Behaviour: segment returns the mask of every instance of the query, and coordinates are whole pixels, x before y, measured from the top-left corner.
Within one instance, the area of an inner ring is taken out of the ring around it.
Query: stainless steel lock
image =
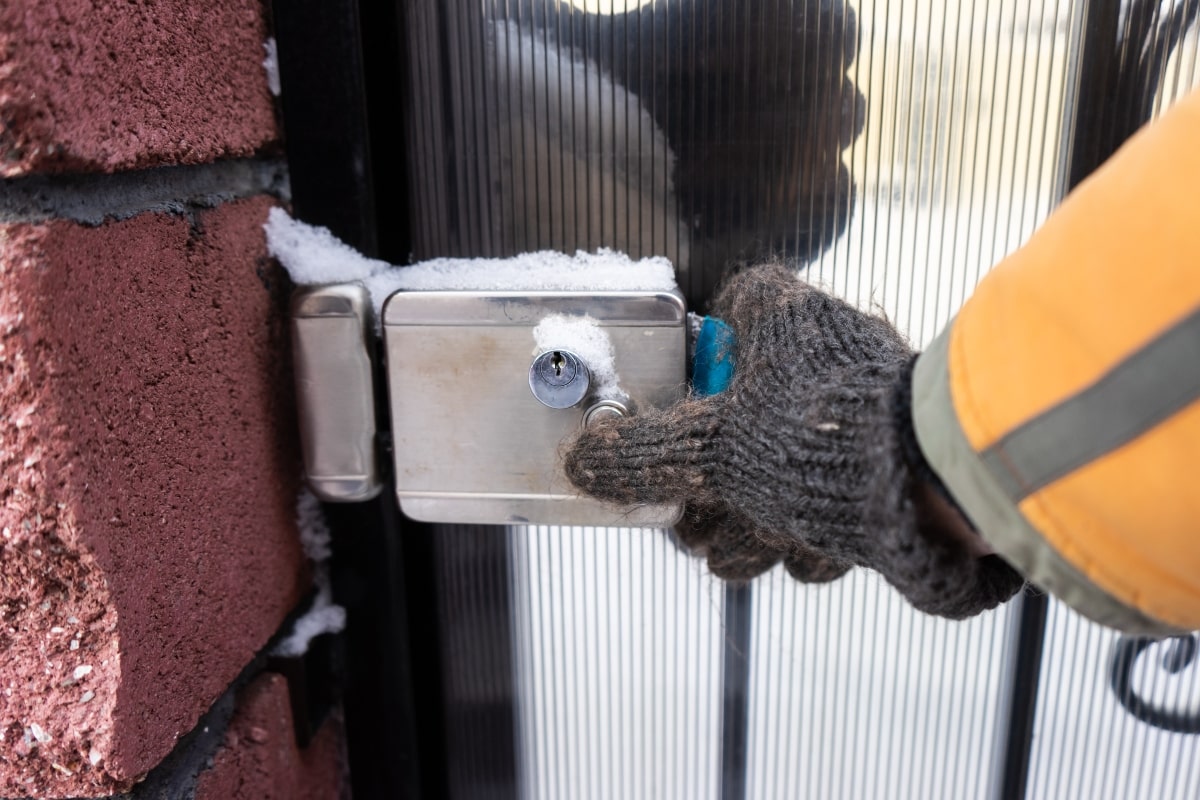
[[[431,522],[668,527],[681,516],[680,505],[615,507],[579,495],[568,483],[561,469],[560,445],[584,425],[674,403],[686,390],[685,306],[678,292],[532,292],[411,291],[392,294],[382,314],[396,491],[401,509],[410,517]],[[372,496],[382,485],[375,462],[369,301],[362,287],[343,284],[299,291],[293,313],[299,399],[308,482],[323,499],[349,502]],[[582,332],[581,349],[553,338]]]

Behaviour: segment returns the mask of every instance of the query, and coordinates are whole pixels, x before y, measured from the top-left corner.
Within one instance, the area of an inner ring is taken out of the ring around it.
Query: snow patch
[[[264,42],[265,57],[262,64],[266,74],[269,90],[273,96],[281,96],[281,87],[278,63],[277,42],[273,36]]]
[[[302,545],[306,554],[314,563],[314,581],[317,593],[309,609],[294,622],[291,631],[271,650],[274,655],[289,657],[297,656],[306,652],[312,639],[326,633],[337,633],[345,628],[346,612],[344,608],[333,603],[331,585],[326,562],[331,555],[330,542],[331,536],[318,499],[308,489],[302,489],[297,500],[297,524]]]
[[[626,396],[620,389],[618,376],[615,368],[613,346],[607,333],[594,318],[583,316],[569,316],[556,314],[545,317],[534,329],[533,334],[536,345],[534,356],[557,350],[566,350],[580,357],[587,366],[591,376],[592,389],[600,399],[619,400]]]
[[[309,225],[295,220],[282,208],[272,207],[264,226],[269,252],[285,267],[294,283],[302,285],[315,285],[343,282],[361,281],[391,267],[386,262],[365,257],[333,235],[329,228]]]
[[[326,228],[298,222],[280,208],[272,208],[264,225],[269,251],[288,272],[294,284],[305,285],[357,282],[369,289],[378,320],[384,300],[395,291],[469,290],[486,291],[673,291],[676,287],[673,264],[666,258],[654,257],[634,261],[626,255],[602,248],[594,254],[580,251],[572,255],[547,250],[504,259],[436,259],[402,267],[366,257],[337,238]]]
[[[323,514],[319,499],[307,489],[302,489],[298,497],[296,507],[298,529],[302,546],[309,559],[318,564],[327,560],[331,554],[330,544],[331,538],[330,530]]]
[[[319,635],[339,632],[345,628],[346,612],[344,608],[333,603],[327,585],[320,589],[310,609],[295,621],[291,632],[275,646],[272,652],[276,656],[289,657],[299,656],[306,652],[311,641]]]

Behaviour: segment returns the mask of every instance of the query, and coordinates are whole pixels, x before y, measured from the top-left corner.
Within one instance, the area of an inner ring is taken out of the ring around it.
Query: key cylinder
[[[542,353],[534,359],[529,371],[529,386],[535,398],[545,406],[556,409],[566,409],[579,404],[586,396],[590,387],[590,374],[586,365],[577,355],[566,350],[553,350]]]

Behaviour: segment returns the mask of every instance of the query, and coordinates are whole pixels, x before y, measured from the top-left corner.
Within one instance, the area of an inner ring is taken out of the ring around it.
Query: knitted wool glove
[[[715,574],[744,581],[782,561],[792,576],[805,581],[832,581],[856,564],[877,570],[920,610],[956,619],[974,615],[1011,597],[1024,583],[1020,575],[996,555],[978,556],[965,542],[930,526],[913,501],[921,482],[936,481],[915,444],[910,415],[910,384],[914,355],[893,327],[803,283],[789,269],[775,265],[746,270],[731,281],[714,302],[713,313],[732,327],[737,338],[737,366],[731,386],[721,395],[684,401],[671,408],[598,424],[581,433],[565,453],[566,474],[578,488],[601,499],[623,504],[686,501],[685,518],[677,532],[686,545],[706,555]]]

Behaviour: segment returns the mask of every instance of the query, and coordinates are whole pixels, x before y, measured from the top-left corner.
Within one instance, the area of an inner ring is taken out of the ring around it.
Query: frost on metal
[[[309,609],[294,622],[291,630],[272,650],[273,655],[288,657],[297,656],[306,652],[311,641],[320,634],[340,632],[345,626],[346,612],[344,608],[333,603],[331,585],[326,562],[331,555],[330,542],[331,537],[318,498],[305,488],[300,494],[297,501],[297,521],[301,542],[306,554],[314,563],[314,581],[317,593]]]
[[[308,558],[317,564],[327,561],[331,554],[330,544],[331,534],[323,514],[319,499],[307,489],[302,489],[297,500],[297,523],[303,548]]]
[[[267,39],[264,45],[265,57],[262,64],[266,74],[269,89],[272,95],[278,97],[281,93],[281,87],[278,62],[277,44],[275,38],[271,37]]]
[[[632,261],[628,256],[605,249],[592,253],[578,252],[573,255],[549,251],[536,252],[505,259],[436,259],[401,267],[380,260],[368,258],[336,238],[328,229],[296,221],[280,208],[272,208],[264,226],[270,253],[280,262],[297,285],[315,285],[351,282],[361,283],[370,291],[377,319],[385,299],[397,290],[551,291],[670,291],[676,288],[674,269],[669,260],[659,256]]]
[[[295,621],[291,632],[274,647],[272,655],[288,657],[299,656],[306,652],[311,641],[322,634],[339,632],[345,628],[346,613],[344,608],[332,602],[326,579],[326,586],[319,586],[318,594],[309,610]]]
[[[593,386],[600,399],[618,400],[626,396],[619,388],[619,380],[615,368],[613,347],[607,332],[591,317],[574,317],[557,314],[545,317],[532,331],[536,345],[534,356],[556,350],[568,350],[581,358],[588,368]]]

